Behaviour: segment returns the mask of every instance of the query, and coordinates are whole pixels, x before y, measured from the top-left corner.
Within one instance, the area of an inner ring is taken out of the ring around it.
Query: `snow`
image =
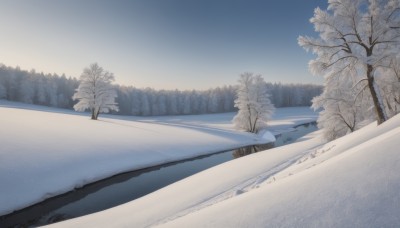
[[[269,131],[265,130],[266,131],[262,131],[260,135],[259,133],[260,137],[261,138],[265,141],[269,141],[272,142],[276,141],[276,139],[274,135]]]
[[[101,212],[55,224],[50,227],[212,227],[400,227],[400,153],[399,149],[400,127],[400,114],[378,126],[374,123],[349,135],[325,144],[320,137],[321,132],[315,132],[301,139],[296,143],[254,154],[228,162],[204,171],[131,202]]]
[[[0,215],[6,214],[95,181],[120,173],[225,150],[241,147],[247,145],[270,142],[273,137],[264,137],[235,130],[230,122],[235,113],[191,116],[147,117],[137,117],[101,115],[98,121],[91,121],[89,114],[82,114],[71,111],[4,101],[0,101],[0,137],[1,141],[0,156]],[[288,125],[275,125],[274,129],[278,131],[287,131],[292,127],[303,122],[315,121],[317,114],[308,108],[294,108],[290,109],[278,109],[277,112],[287,116]],[[297,115],[297,112],[305,113],[307,117]]]

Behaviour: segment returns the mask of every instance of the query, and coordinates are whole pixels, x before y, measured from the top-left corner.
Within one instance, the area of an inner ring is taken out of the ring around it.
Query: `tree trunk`
[[[98,119],[99,111],[99,109],[97,109],[95,115],[96,121]]]
[[[252,132],[252,116],[250,115],[252,115],[250,106],[248,103],[247,106],[249,114],[249,130],[248,128],[249,132]]]
[[[91,119],[93,120],[97,120],[97,116],[95,112],[95,109],[92,109],[91,112]]]
[[[252,128],[252,133],[257,133],[256,129],[256,125],[258,120],[258,114],[254,121]]]
[[[381,97],[379,96],[379,92],[374,80],[373,73],[372,75],[373,70],[373,66],[369,64],[367,64],[367,73],[368,85],[372,98],[374,105],[375,111],[377,118],[378,125],[382,123],[387,120],[387,117],[384,109],[383,104],[381,101]]]

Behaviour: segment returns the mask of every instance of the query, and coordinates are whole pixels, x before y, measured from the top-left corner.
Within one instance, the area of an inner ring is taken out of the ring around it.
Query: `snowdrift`
[[[354,133],[324,145],[319,137],[314,135],[309,139],[290,145],[255,154],[214,167],[134,201],[108,210],[52,225],[56,227],[141,227],[155,226],[168,227],[396,227],[400,226],[400,114],[379,126],[372,124]]]
[[[231,149],[259,142],[258,138],[251,134],[227,129],[218,129],[207,127],[178,126],[174,125],[142,122],[107,118],[101,118],[97,121],[90,120],[88,116],[76,115],[68,113],[59,113],[12,108],[0,107],[0,138],[1,142],[0,153],[0,216],[41,201],[45,199],[74,189],[95,181],[120,173],[193,157],[209,153]]]
[[[233,114],[187,116],[151,117],[135,117],[102,115],[98,121],[92,121],[88,115],[65,110],[4,101],[0,101],[0,185],[0,215],[8,214],[15,210],[23,208],[53,196],[58,195],[90,183],[116,174],[148,167],[170,162],[259,143],[268,143],[267,139],[251,134],[234,130],[231,121]],[[288,125],[275,125],[274,129],[281,131],[302,122],[308,122],[316,120],[316,114],[309,109],[304,107],[279,110]],[[296,115],[297,111],[305,114],[302,116]]]

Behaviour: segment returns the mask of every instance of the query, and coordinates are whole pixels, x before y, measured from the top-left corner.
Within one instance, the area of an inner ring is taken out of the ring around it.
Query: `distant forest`
[[[236,97],[236,90],[237,86],[225,86],[201,91],[195,90],[157,90],[150,88],[141,89],[130,86],[114,85],[118,95],[116,100],[119,106],[119,111],[112,114],[143,116],[203,114],[206,113],[217,113],[237,111],[233,104]],[[35,70],[27,71],[22,70],[18,67],[14,68],[0,65],[0,99],[61,108],[72,109],[74,104],[78,101],[73,101],[72,97],[79,84],[78,79],[62,75],[37,73]],[[267,83],[271,97],[270,98],[275,107],[310,106],[312,98],[321,94],[323,87],[319,85],[307,84],[293,84]]]

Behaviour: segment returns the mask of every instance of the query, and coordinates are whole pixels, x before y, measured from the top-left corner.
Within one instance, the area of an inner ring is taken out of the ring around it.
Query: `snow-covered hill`
[[[255,135],[234,130],[230,121],[234,114],[206,115],[178,117],[180,116],[143,118],[105,115],[101,116],[99,121],[92,121],[87,114],[82,114],[70,111],[4,101],[0,101],[0,215],[6,214],[38,202],[55,195],[63,193],[92,182],[120,173],[160,164],[257,143],[265,142],[265,140]],[[292,126],[304,122],[314,121],[317,115],[307,108],[278,109],[278,116],[286,116],[287,125],[274,125],[274,129],[278,131],[287,129]],[[305,115],[297,115],[298,111]]]
[[[297,143],[255,154],[214,167],[159,190],[142,198],[114,208],[87,216],[55,224],[54,227],[147,227],[151,226],[172,227],[400,227],[400,114],[381,125],[372,124],[354,133],[324,145],[319,137],[315,133]]]

